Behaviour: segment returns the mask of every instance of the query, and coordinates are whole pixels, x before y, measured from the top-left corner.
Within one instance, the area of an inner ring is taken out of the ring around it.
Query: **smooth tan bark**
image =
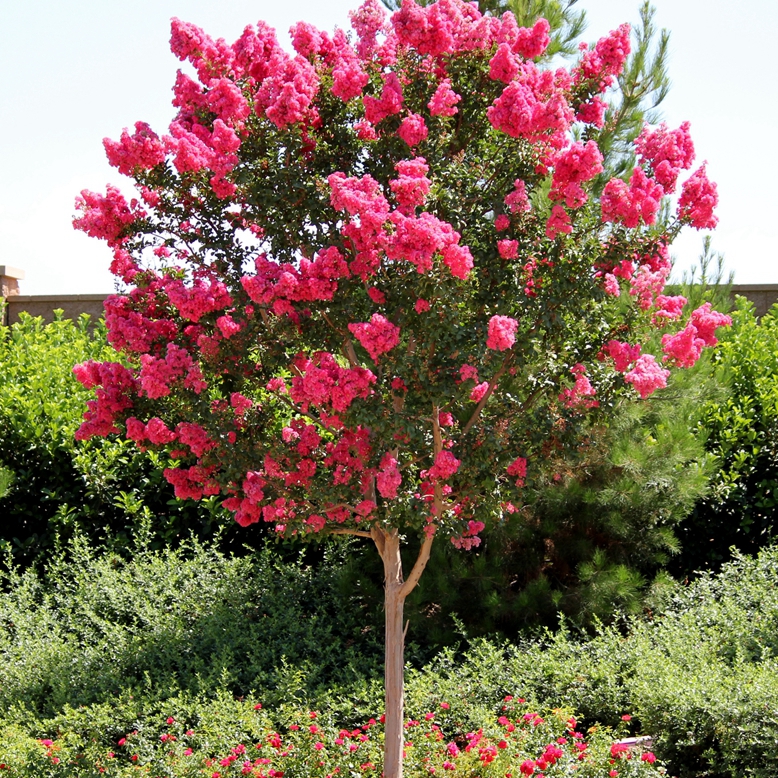
[[[425,538],[408,580],[404,582],[400,549],[400,538],[397,530],[384,530],[374,526],[371,533],[384,565],[385,585],[385,721],[384,778],[402,778],[404,737],[404,633],[403,614],[405,598],[416,585],[429,558],[434,533]]]
[[[384,772],[385,778],[402,778],[402,762],[404,739],[403,718],[404,714],[404,642],[403,608],[405,596],[403,592],[403,576],[398,533],[394,531],[385,534],[383,559],[385,575],[385,737]]]

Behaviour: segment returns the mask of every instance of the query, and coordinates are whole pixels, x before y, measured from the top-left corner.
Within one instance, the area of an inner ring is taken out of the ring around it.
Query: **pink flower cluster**
[[[340,251],[335,247],[329,247],[320,251],[313,260],[302,258],[296,266],[290,263],[278,263],[260,255],[254,260],[255,272],[254,276],[244,275],[241,279],[241,284],[252,301],[272,308],[277,315],[287,314],[296,320],[296,315],[291,303],[321,300],[331,300],[338,288],[338,279],[350,276],[349,269]]]
[[[174,441],[177,437],[176,432],[168,428],[166,424],[158,417],[153,417],[145,424],[134,417],[127,417],[125,424],[127,437],[135,441],[136,443],[141,444],[147,441],[154,445],[163,445]]]
[[[511,213],[528,212],[531,208],[524,181],[517,179],[514,183],[514,188],[504,199],[505,204]]]
[[[408,261],[415,265],[418,273],[425,273],[432,269],[435,253],[440,253],[444,262],[455,277],[466,279],[473,266],[473,259],[468,247],[459,245],[460,235],[450,225],[427,212],[422,212],[418,217],[406,215],[396,210],[389,217],[396,230],[386,243],[386,254],[389,259]]]
[[[516,334],[518,327],[518,322],[513,318],[505,316],[492,316],[489,322],[488,329],[488,335],[486,343],[487,347],[494,350],[503,351],[509,349],[514,345]]]
[[[396,74],[390,73],[384,77],[382,91],[378,98],[367,95],[363,97],[363,102],[366,120],[374,125],[379,124],[383,119],[401,112],[404,101],[402,87]]]
[[[165,158],[165,152],[163,143],[146,122],[135,122],[135,132],[131,137],[126,129],[122,133],[121,138],[118,142],[105,138],[103,142],[109,163],[124,175],[131,175],[136,168],[149,170],[164,162]]]
[[[717,345],[718,341],[715,335],[715,331],[718,327],[731,325],[731,317],[712,310],[710,302],[692,312],[691,318],[686,327],[676,334],[665,334],[662,339],[662,347],[665,354],[664,359],[680,367],[692,367],[698,360],[704,347]]]
[[[73,227],[93,237],[107,241],[109,245],[115,246],[121,242],[120,238],[127,227],[145,214],[138,208],[135,199],[129,205],[116,186],[108,184],[105,196],[86,190],[82,190],[81,195],[76,200],[76,209],[82,213],[73,219]]]
[[[207,281],[199,278],[194,281],[191,286],[187,286],[180,278],[166,278],[164,285],[168,298],[173,305],[184,318],[197,323],[204,315],[227,308],[233,303],[224,283],[220,281]]]
[[[171,394],[171,384],[183,378],[182,385],[198,394],[207,387],[198,363],[194,361],[191,355],[187,350],[172,343],[168,343],[164,358],[143,354],[140,359],[141,367],[139,375],[140,384],[146,396],[153,400]]]
[[[565,72],[540,71],[529,61],[522,65],[518,74],[507,86],[487,111],[487,118],[495,128],[515,138],[521,137],[530,140],[537,140],[546,136],[553,143],[562,145],[565,141],[565,134],[574,118],[573,112],[565,97],[565,92],[570,83],[561,75]]]
[[[443,79],[437,87],[427,106],[430,112],[431,116],[454,116],[458,111],[457,105],[461,100],[461,96],[452,90],[450,79]]]
[[[466,529],[460,536],[451,538],[451,543],[457,548],[461,550],[468,550],[480,546],[481,542],[479,535],[485,528],[485,523],[478,521],[470,520]]]
[[[666,193],[674,192],[680,172],[689,168],[694,160],[695,154],[694,146],[689,133],[690,124],[687,120],[676,130],[669,131],[663,122],[657,129],[652,131],[646,126],[636,140],[635,144],[640,160],[650,164],[655,179],[663,188]]]
[[[575,142],[567,149],[559,153],[555,160],[552,187],[548,197],[553,200],[564,200],[567,207],[572,209],[579,208],[587,201],[588,197],[581,186],[582,183],[590,180],[603,171],[603,158],[595,141],[589,140],[585,145],[580,142]]]
[[[633,170],[629,185],[619,178],[613,178],[606,184],[601,201],[603,222],[623,223],[627,228],[636,228],[642,222],[648,225],[654,224],[664,192],[662,186],[648,177],[641,168],[637,167]]]
[[[376,380],[375,375],[369,370],[358,366],[347,368],[341,367],[330,352],[318,352],[311,358],[300,356],[294,360],[294,365],[298,374],[293,377],[289,393],[292,400],[300,406],[303,412],[307,412],[310,405],[317,407],[327,406],[338,412],[344,412],[357,397],[366,398],[372,393],[372,387]]]
[[[593,49],[585,49],[580,62],[575,72],[576,81],[595,81],[598,92],[604,91],[622,71],[627,58],[631,50],[630,41],[630,24],[624,24],[598,41]]]
[[[516,486],[520,487],[524,486],[527,472],[527,460],[523,457],[517,457],[506,469],[507,474],[516,478]]]
[[[684,182],[678,204],[678,218],[688,222],[697,229],[712,229],[717,225],[718,219],[714,214],[714,210],[718,203],[718,196],[716,184],[708,180],[704,165]]]
[[[565,407],[572,409],[581,410],[593,408],[598,406],[600,403],[592,398],[596,395],[596,391],[589,380],[586,374],[586,369],[584,365],[579,363],[575,365],[571,368],[571,372],[575,379],[574,387],[564,389],[559,395],[559,399]]]
[[[638,357],[633,368],[624,375],[625,382],[632,384],[642,399],[648,398],[655,390],[666,387],[670,372],[659,365],[653,355],[645,354]]]
[[[163,471],[164,478],[174,487],[175,496],[180,499],[191,499],[198,500],[205,496],[220,494],[220,488],[217,482],[212,477],[215,467],[203,467],[198,464],[191,467],[167,468]]]
[[[406,215],[410,215],[414,212],[415,208],[423,205],[430,190],[431,183],[426,175],[430,168],[423,157],[417,157],[411,160],[402,160],[395,165],[399,175],[397,179],[390,180],[389,185],[396,198],[400,212]]]
[[[350,265],[351,272],[364,280],[375,274],[381,262],[381,253],[389,239],[383,227],[390,214],[390,207],[377,181],[368,175],[360,177],[348,177],[343,173],[339,172],[331,175],[327,178],[331,191],[330,202],[337,211],[346,211],[351,217],[340,231],[352,244],[355,256]]]
[[[461,463],[449,450],[442,450],[437,455],[434,464],[429,469],[426,474],[429,479],[445,481],[450,479],[458,470]]]
[[[178,329],[175,323],[168,318],[162,318],[162,311],[156,308],[154,295],[149,299],[142,290],[134,289],[129,296],[112,295],[108,297],[104,303],[109,342],[117,349],[138,353],[148,353],[157,342],[169,342],[177,335]]]
[[[376,476],[376,486],[379,493],[383,497],[389,499],[396,498],[398,489],[402,481],[402,477],[398,465],[397,459],[387,452],[383,457],[380,463],[379,470]]]
[[[120,415],[133,406],[133,397],[137,395],[137,382],[129,369],[118,363],[112,362],[98,363],[90,360],[73,367],[73,373],[77,380],[87,389],[96,388],[95,399],[87,401],[87,410],[84,414],[84,421],[74,435],[77,440],[86,440],[94,436],[104,437],[110,434],[120,432],[115,422]]]
[[[381,314],[374,313],[369,322],[361,323],[349,323],[348,328],[370,356],[373,361],[377,361],[379,356],[392,350],[400,341],[400,328],[393,324]]]
[[[640,355],[641,349],[640,344],[632,345],[612,339],[603,346],[602,354],[603,358],[607,356],[614,360],[615,369],[620,372],[626,372],[631,364],[637,360]]]
[[[661,295],[670,273],[670,265],[661,265],[654,271],[649,264],[640,266],[630,280],[630,294],[636,298],[636,303],[641,310],[647,310],[652,307]]]

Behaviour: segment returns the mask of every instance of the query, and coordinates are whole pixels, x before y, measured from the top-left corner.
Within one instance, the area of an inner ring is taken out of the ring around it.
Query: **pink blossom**
[[[486,343],[487,347],[494,350],[503,351],[509,349],[514,345],[519,322],[510,317],[496,315],[491,317],[488,326],[488,335]]]
[[[182,279],[168,277],[165,282],[165,290],[170,301],[184,318],[197,323],[202,316],[215,311],[222,310],[232,304],[232,300],[224,283],[220,281],[209,282],[204,280],[198,279],[193,282],[191,286],[187,286]]]
[[[457,472],[461,463],[450,451],[445,450],[438,453],[436,457],[435,462],[428,472],[429,479],[444,480],[448,480]]]
[[[590,180],[603,171],[603,158],[595,141],[589,140],[585,145],[580,142],[573,143],[569,148],[559,154],[555,161],[554,171],[549,198],[553,200],[564,200],[568,208],[577,208],[583,205],[588,199],[581,186],[582,183]]]
[[[648,225],[654,225],[664,191],[660,185],[645,175],[641,168],[635,168],[633,172],[628,186],[623,180],[616,178],[610,180],[605,186],[601,200],[603,222],[622,222],[626,227],[633,228],[638,227],[641,221]]]
[[[676,334],[665,334],[662,338],[662,347],[665,354],[665,360],[670,360],[679,367],[691,367],[698,361],[705,343],[698,335],[697,329],[691,321],[685,328]]]
[[[364,88],[369,81],[369,76],[362,68],[358,58],[342,31],[338,30],[335,37],[336,49],[336,63],[332,70],[333,82],[332,93],[337,97],[346,102],[361,95]]]
[[[370,287],[367,291],[368,295],[373,302],[377,304],[382,304],[386,302],[386,296],[381,290],[376,287]]]
[[[205,97],[205,101],[210,111],[214,113],[217,117],[227,125],[241,127],[250,114],[251,109],[241,90],[232,80],[226,78],[212,79],[208,85],[208,91]]]
[[[502,43],[498,47],[496,52],[490,61],[489,77],[493,80],[498,80],[507,84],[511,82],[518,73],[520,69],[518,59],[511,49],[510,45],[506,43]]]
[[[669,193],[674,191],[679,173],[691,166],[695,156],[695,151],[689,132],[689,121],[681,124],[680,129],[669,131],[663,122],[656,130],[652,131],[646,126],[636,140],[635,145],[641,160],[650,164],[655,180]]]
[[[110,184],[106,187],[106,196],[83,189],[80,197],[76,199],[76,208],[82,215],[73,218],[73,227],[86,233],[90,236],[105,240],[111,245],[116,245],[119,241],[121,234],[137,219],[145,215],[133,205],[128,204],[118,189]]]
[[[554,205],[551,212],[551,215],[547,221],[546,231],[546,235],[550,240],[554,240],[559,234],[568,234],[572,232],[572,226],[570,216],[562,206],[558,205]]]
[[[151,443],[155,445],[161,445],[169,443],[176,439],[176,433],[168,428],[166,424],[158,417],[152,417],[145,426],[145,433]]]
[[[255,106],[258,113],[264,113],[267,118],[280,129],[299,122],[304,118],[318,90],[319,80],[314,68],[306,59],[300,56],[292,58],[279,50],[270,62],[270,73],[264,80],[256,95]]]
[[[595,96],[580,105],[579,104],[575,117],[579,121],[601,128],[604,124],[604,120],[607,104],[599,96]]]
[[[487,392],[489,388],[489,382],[485,381],[475,386],[472,390],[470,394],[470,400],[474,402],[480,402]]]
[[[416,207],[423,205],[430,190],[431,183],[425,174],[430,170],[423,157],[417,157],[411,160],[404,160],[397,163],[396,168],[399,174],[397,179],[390,180],[389,185],[397,200],[399,208],[407,215],[411,215]]]
[[[344,412],[357,397],[365,398],[369,396],[376,378],[372,372],[362,367],[345,368],[340,366],[332,355],[326,352],[317,352],[312,359],[300,355],[294,362],[299,374],[293,377],[289,397],[301,406],[305,413],[308,409],[309,404],[319,407],[328,405],[338,412]]]
[[[514,240],[500,240],[497,244],[500,257],[507,260],[514,259],[518,256],[518,241]]]
[[[408,261],[415,265],[418,273],[425,273],[432,269],[434,255],[439,251],[458,242],[459,236],[448,223],[442,221],[428,212],[423,212],[418,217],[408,216],[395,210],[389,217],[395,228],[394,234],[387,240],[386,253],[390,259]]]
[[[701,338],[706,346],[714,346],[719,342],[715,336],[715,330],[721,326],[731,326],[732,320],[730,316],[711,310],[711,304],[707,302],[700,307],[692,312],[691,320],[697,331],[698,338]]]
[[[463,382],[469,380],[478,381],[478,371],[476,367],[468,364],[464,364],[459,368],[460,380]]]
[[[393,349],[400,342],[400,328],[393,324],[381,314],[372,314],[370,321],[366,323],[352,323],[347,326],[349,330],[366,350],[374,361],[381,355]]]
[[[495,128],[515,138],[522,137],[533,140],[546,134],[564,133],[568,128],[573,118],[572,110],[568,104],[563,93],[548,82],[549,76],[553,79],[553,74],[546,71],[542,74],[527,63],[524,68],[522,77],[511,81],[501,94],[487,110],[487,118]]]
[[[517,179],[514,183],[514,189],[505,197],[504,201],[511,213],[524,212],[531,210],[531,208],[524,181]]]
[[[630,294],[638,299],[636,301],[639,308],[643,310],[648,310],[654,303],[655,296],[661,295],[670,272],[670,267],[663,267],[653,272],[649,265],[641,265],[637,272],[630,281]]]
[[[631,49],[630,44],[630,28],[629,24],[624,24],[599,40],[593,49],[585,50],[575,73],[575,81],[590,80],[595,82],[599,91],[604,91],[621,72]]]
[[[527,460],[522,457],[516,457],[506,469],[507,474],[516,478],[516,485],[521,488],[524,485],[527,471]]]
[[[422,115],[412,113],[403,119],[397,132],[398,134],[410,147],[414,147],[427,138],[428,131]]]
[[[513,47],[514,51],[526,59],[534,59],[541,56],[546,50],[550,42],[550,24],[545,18],[539,18],[532,28],[519,28]]]
[[[390,499],[396,498],[398,489],[402,481],[402,477],[399,470],[397,461],[388,451],[382,458],[376,478],[376,486],[380,495],[385,498]]]
[[[473,259],[469,247],[465,246],[461,246],[454,242],[451,242],[443,248],[442,253],[443,262],[449,269],[454,277],[464,280],[468,278],[470,272],[474,266]]]
[[[426,299],[419,298],[414,305],[414,308],[417,313],[422,313],[430,310],[430,304]]]
[[[370,58],[377,48],[377,34],[385,29],[386,21],[386,14],[382,5],[376,0],[367,0],[355,11],[351,11],[349,15],[353,29],[356,31],[358,40],[357,51],[360,57],[364,60]]]
[[[637,360],[632,370],[626,373],[624,377],[625,382],[632,384],[641,398],[645,399],[655,391],[666,386],[670,371],[663,368],[657,363],[655,357],[649,354],[643,354]]]
[[[428,103],[428,108],[432,116],[453,116],[458,112],[457,103],[461,101],[461,96],[454,92],[452,88],[450,79],[445,79],[441,81],[432,97]]]
[[[688,300],[682,296],[672,296],[658,295],[655,302],[657,309],[653,317],[654,324],[663,321],[670,321],[679,319],[681,317],[683,308]]]
[[[499,232],[509,229],[510,225],[510,217],[505,214],[500,214],[496,216],[494,223],[495,230]]]
[[[620,287],[617,278],[612,273],[606,273],[604,277],[604,288],[606,293],[614,297],[620,297]]]
[[[326,33],[322,33],[314,25],[301,21],[292,26],[289,31],[293,47],[298,54],[310,60],[318,56],[322,51],[325,45]]]
[[[625,372],[628,368],[640,355],[641,347],[639,344],[633,346],[627,343],[611,339],[603,346],[603,354],[608,356],[614,360],[615,369],[620,372]]]
[[[136,168],[147,170],[151,169],[164,162],[165,154],[163,144],[147,123],[143,122],[136,122],[134,135],[130,136],[127,130],[123,130],[119,143],[105,137],[103,143],[109,163],[124,175],[131,175]]]
[[[579,363],[575,365],[571,368],[571,372],[575,378],[575,382],[573,387],[564,389],[559,395],[559,399],[565,407],[573,409],[587,409],[599,406],[599,401],[592,399],[596,393],[587,376],[585,366]]]
[[[374,126],[389,116],[399,113],[402,108],[403,102],[402,88],[398,78],[393,72],[385,75],[381,96],[377,98],[367,95],[363,97],[363,101],[365,112],[365,118]]]
[[[710,181],[707,176],[704,163],[691,177],[684,182],[678,204],[678,219],[688,222],[697,229],[712,229],[717,225],[718,219],[714,214],[714,210],[718,203],[718,197],[716,184]]]

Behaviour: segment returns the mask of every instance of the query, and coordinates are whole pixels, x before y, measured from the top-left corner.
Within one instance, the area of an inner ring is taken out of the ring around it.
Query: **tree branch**
[[[425,536],[416,561],[407,579],[400,590],[400,596],[404,599],[416,586],[425,568],[430,556],[431,548],[436,530],[435,525],[430,525],[431,529]]]
[[[341,527],[327,528],[327,534],[344,535],[350,535],[367,538],[372,538],[372,533],[367,531],[350,529],[350,528]]]
[[[504,361],[501,367],[494,375],[490,382],[487,390],[484,395],[478,403],[471,417],[462,430],[461,435],[464,436],[468,432],[478,419],[489,398],[494,390],[499,379],[506,371],[510,360],[510,355]]]

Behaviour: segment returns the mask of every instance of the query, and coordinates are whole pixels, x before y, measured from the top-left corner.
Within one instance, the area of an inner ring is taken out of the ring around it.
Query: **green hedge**
[[[216,715],[224,700],[255,699],[283,718],[287,707],[312,706],[327,712],[333,725],[357,726],[382,709],[381,633],[358,607],[338,594],[338,578],[350,546],[325,547],[317,567],[279,561],[276,547],[238,559],[198,545],[160,552],[138,549],[133,559],[93,552],[83,541],[76,541],[51,562],[48,572],[7,572],[0,601],[0,720],[9,739],[89,738],[105,749],[125,733],[146,727],[155,733],[168,715],[180,720]],[[494,707],[505,695],[522,696],[543,709],[562,708],[580,713],[585,730],[597,724],[618,728],[628,713],[630,734],[653,734],[655,752],[679,778],[774,777],[778,751],[778,548],[767,548],[755,559],[739,556],[720,571],[656,598],[653,615],[602,628],[590,639],[565,629],[516,644],[481,640],[442,652],[432,663],[419,663],[411,649],[407,688],[408,712],[416,716],[446,701],[453,712],[436,717],[449,733],[477,731],[500,711]]]
[[[0,545],[15,548],[17,559],[31,560],[44,555],[54,546],[57,537],[68,538],[76,529],[119,547],[128,544],[138,522],[150,525],[153,543],[158,547],[177,543],[192,532],[202,537],[212,537],[225,517],[216,500],[197,503],[175,500],[172,488],[161,475],[165,463],[152,453],[142,453],[131,443],[119,440],[76,441],[74,436],[91,395],[71,375],[74,364],[91,359],[113,360],[117,357],[107,344],[105,327],[100,323],[92,327],[86,314],[77,321],[59,319],[46,325],[41,319],[22,314],[20,322],[0,329],[0,467],[13,473],[13,483],[4,496],[0,493]],[[239,544],[251,537],[243,532]]]

